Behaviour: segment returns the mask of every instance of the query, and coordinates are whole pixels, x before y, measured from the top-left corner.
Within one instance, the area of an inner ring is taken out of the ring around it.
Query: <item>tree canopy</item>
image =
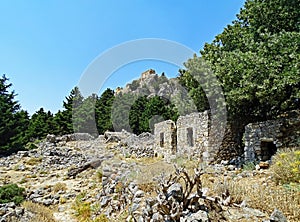
[[[10,88],[12,84],[7,82],[10,80],[4,75],[0,79],[0,110],[1,114],[0,117],[0,152],[10,152],[18,149],[22,149],[26,137],[25,132],[27,128],[29,120],[29,117],[27,112],[20,109],[21,108],[19,104],[15,99],[16,94],[12,90],[11,92]]]
[[[299,52],[300,48],[300,35],[299,31],[300,25],[300,2],[297,0],[248,0],[243,8],[237,16],[237,19],[232,24],[227,26],[222,33],[216,36],[212,43],[207,43],[201,53],[202,57],[210,64],[212,69],[219,80],[224,91],[226,99],[228,111],[232,119],[241,116],[249,121],[266,119],[271,118],[281,113],[292,109],[299,108],[297,101],[300,96],[300,56]]]

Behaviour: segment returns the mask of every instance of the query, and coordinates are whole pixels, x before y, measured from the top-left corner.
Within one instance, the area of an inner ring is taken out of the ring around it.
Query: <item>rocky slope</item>
[[[235,166],[227,163],[206,167],[205,171],[199,169],[194,172],[172,167],[177,160],[167,162],[159,157],[153,157],[152,147],[147,145],[147,135],[142,136],[144,143],[137,144],[137,136],[124,132],[121,133],[108,133],[95,139],[87,135],[69,135],[62,137],[57,137],[49,135],[45,141],[39,144],[37,149],[19,152],[14,155],[0,158],[0,185],[11,183],[16,183],[26,189],[26,200],[43,205],[50,209],[55,221],[83,221],[83,216],[78,212],[83,212],[83,207],[88,205],[89,221],[137,221],[287,221],[284,216],[279,210],[275,210],[271,216],[266,212],[247,206],[246,202],[238,202],[232,199],[229,192],[225,192],[219,197],[202,184],[203,175],[210,175],[210,181],[225,175],[240,180],[246,177],[254,177],[258,175],[269,178],[268,171],[257,170],[250,172],[244,172],[235,169]],[[23,206],[17,206],[12,203],[0,205],[0,221],[34,221],[35,213]],[[186,161],[181,165],[188,165]]]

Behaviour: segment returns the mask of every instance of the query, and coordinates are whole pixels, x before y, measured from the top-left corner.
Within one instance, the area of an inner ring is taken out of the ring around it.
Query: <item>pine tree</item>
[[[80,107],[83,102],[83,98],[80,92],[78,87],[75,87],[75,88],[71,90],[70,94],[63,103],[64,110],[59,112],[55,115],[54,119],[56,126],[56,131],[55,129],[56,134],[60,135],[69,134],[74,132],[73,125],[73,112],[77,112],[75,110],[79,107]]]
[[[97,100],[97,95],[94,94],[84,99],[80,105],[76,107],[73,107],[73,114],[72,119],[74,132],[83,133],[88,133],[94,136],[98,135],[96,124],[95,115],[95,104]]]
[[[33,141],[37,139],[41,139],[45,138],[47,134],[51,134],[54,133],[54,128],[53,115],[50,111],[46,112],[45,112],[43,108],[40,108],[37,112],[33,114],[30,120],[27,132],[27,136],[29,141]]]
[[[96,102],[95,109],[95,113],[96,117],[97,127],[99,134],[103,134],[106,131],[113,131],[112,117],[112,107],[115,99],[114,92],[114,91],[108,88],[108,89],[105,90],[100,97],[99,99],[98,97]]]
[[[129,117],[129,123],[133,133],[137,134],[137,135],[143,132],[143,130],[141,126],[142,120],[142,116],[144,111],[145,111],[148,101],[147,96],[141,96],[143,97],[139,97],[132,106],[130,110]],[[148,131],[148,126],[147,129]]]
[[[9,80],[4,74],[0,80],[0,113],[1,111],[0,119],[0,152],[11,152],[23,149],[24,145],[27,141],[26,142],[25,132],[28,125],[28,121],[29,117],[27,112],[20,110],[20,106],[16,100],[15,102],[15,98],[16,94],[12,91],[8,91],[12,84],[6,82]]]
[[[155,96],[150,98],[146,105],[144,112],[142,114],[140,122],[140,131],[143,132],[152,132],[150,131],[154,129],[154,124],[166,120],[171,120],[176,121],[178,118],[178,114],[173,104],[168,100],[158,96]]]

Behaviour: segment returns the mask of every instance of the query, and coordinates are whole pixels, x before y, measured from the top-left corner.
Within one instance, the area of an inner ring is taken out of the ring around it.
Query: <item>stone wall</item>
[[[154,125],[154,133],[156,152],[162,154],[174,154],[177,152],[176,135],[176,127],[175,123],[171,120],[165,120],[167,121],[160,122]]]
[[[180,116],[177,121],[177,151],[179,154],[183,154],[191,156],[202,156],[203,152],[207,150],[208,145],[209,127],[209,120],[207,111],[200,113],[192,113],[188,115],[184,116]]]
[[[273,154],[277,151],[285,147],[294,147],[300,145],[300,118],[299,111],[294,111],[279,119],[275,120],[269,120],[264,122],[252,123],[248,124],[245,128],[245,132],[244,136],[245,144],[244,153],[246,161],[260,160],[264,161],[270,159]]]
[[[245,141],[245,149],[244,147],[245,155],[245,160],[247,160],[252,161],[256,159],[263,160],[268,159],[268,154],[263,152],[262,151],[262,145],[265,144],[273,144],[276,146],[276,150],[282,146],[281,139],[280,139],[282,135],[280,131],[280,127],[282,126],[282,121],[278,120],[270,120],[268,121],[256,123],[252,123],[248,124],[245,128],[245,133],[244,137]]]

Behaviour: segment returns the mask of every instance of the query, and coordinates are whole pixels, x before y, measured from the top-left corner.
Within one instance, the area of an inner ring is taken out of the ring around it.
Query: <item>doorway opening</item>
[[[275,144],[274,143],[273,139],[265,139],[267,140],[262,140],[261,143],[260,149],[261,147],[260,159],[263,161],[270,160],[273,155],[277,152],[277,148]]]

